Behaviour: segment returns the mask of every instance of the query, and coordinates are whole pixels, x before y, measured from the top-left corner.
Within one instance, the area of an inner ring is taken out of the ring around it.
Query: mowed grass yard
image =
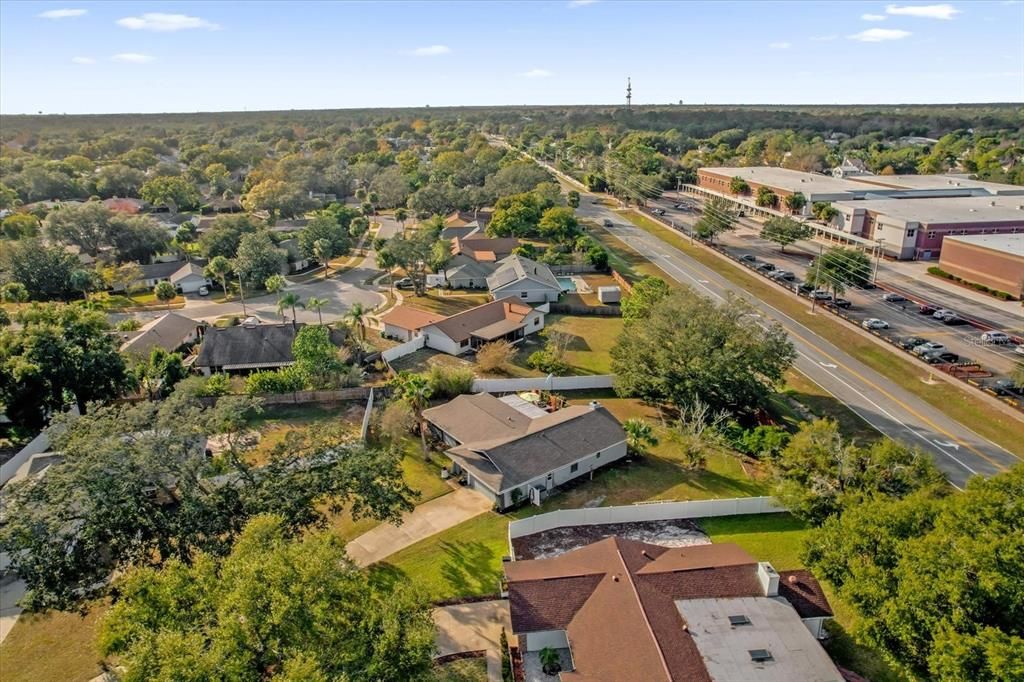
[[[106,603],[100,602],[91,605],[86,614],[51,611],[43,614],[23,614],[0,646],[0,678],[5,682],[85,682],[100,674],[100,657],[95,640],[98,620],[107,609]]]

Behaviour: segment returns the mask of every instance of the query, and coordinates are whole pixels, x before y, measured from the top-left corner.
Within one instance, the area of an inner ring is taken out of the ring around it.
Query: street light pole
[[[874,269],[872,280],[873,284],[877,282],[877,274],[884,238],[881,238],[876,241],[876,249]]]
[[[815,284],[814,282],[815,289],[810,292],[810,295],[812,299],[812,304],[810,312],[811,314],[815,314],[816,303],[817,299],[815,295],[820,279],[820,264],[823,253],[823,244],[819,243],[819,254],[815,261]]]

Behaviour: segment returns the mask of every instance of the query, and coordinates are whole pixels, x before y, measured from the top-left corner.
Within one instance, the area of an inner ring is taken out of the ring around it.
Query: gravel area
[[[537,559],[553,557],[611,536],[618,536],[655,545],[670,547],[710,544],[710,538],[693,522],[686,519],[666,520],[562,527],[513,539],[512,543],[517,559]]]

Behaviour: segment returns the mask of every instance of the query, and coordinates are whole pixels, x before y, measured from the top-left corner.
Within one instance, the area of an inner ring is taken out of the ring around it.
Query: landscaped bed
[[[683,519],[566,526],[551,529],[512,539],[516,560],[551,558],[609,537],[616,536],[665,547],[680,547],[709,544],[710,540],[693,521]]]

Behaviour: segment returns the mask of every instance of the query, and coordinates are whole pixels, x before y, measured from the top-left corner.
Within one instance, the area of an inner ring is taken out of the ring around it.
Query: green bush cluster
[[[930,274],[968,286],[978,291],[988,294],[1005,301],[1011,299],[1012,295],[1006,292],[992,288],[980,283],[967,281],[951,273],[947,272],[936,266],[930,266],[926,271]]]
[[[548,350],[546,349],[536,351],[529,356],[527,360],[528,367],[550,374],[561,375],[567,373],[569,367],[567,363]]]
[[[260,394],[278,394],[298,391],[304,388],[306,381],[304,374],[293,367],[284,367],[276,370],[266,371],[259,371],[249,375],[246,380],[246,392],[251,395]]]
[[[473,371],[468,368],[449,367],[440,365],[433,365],[428,375],[428,380],[432,397],[450,399],[462,394],[467,394],[472,392],[474,377]]]

